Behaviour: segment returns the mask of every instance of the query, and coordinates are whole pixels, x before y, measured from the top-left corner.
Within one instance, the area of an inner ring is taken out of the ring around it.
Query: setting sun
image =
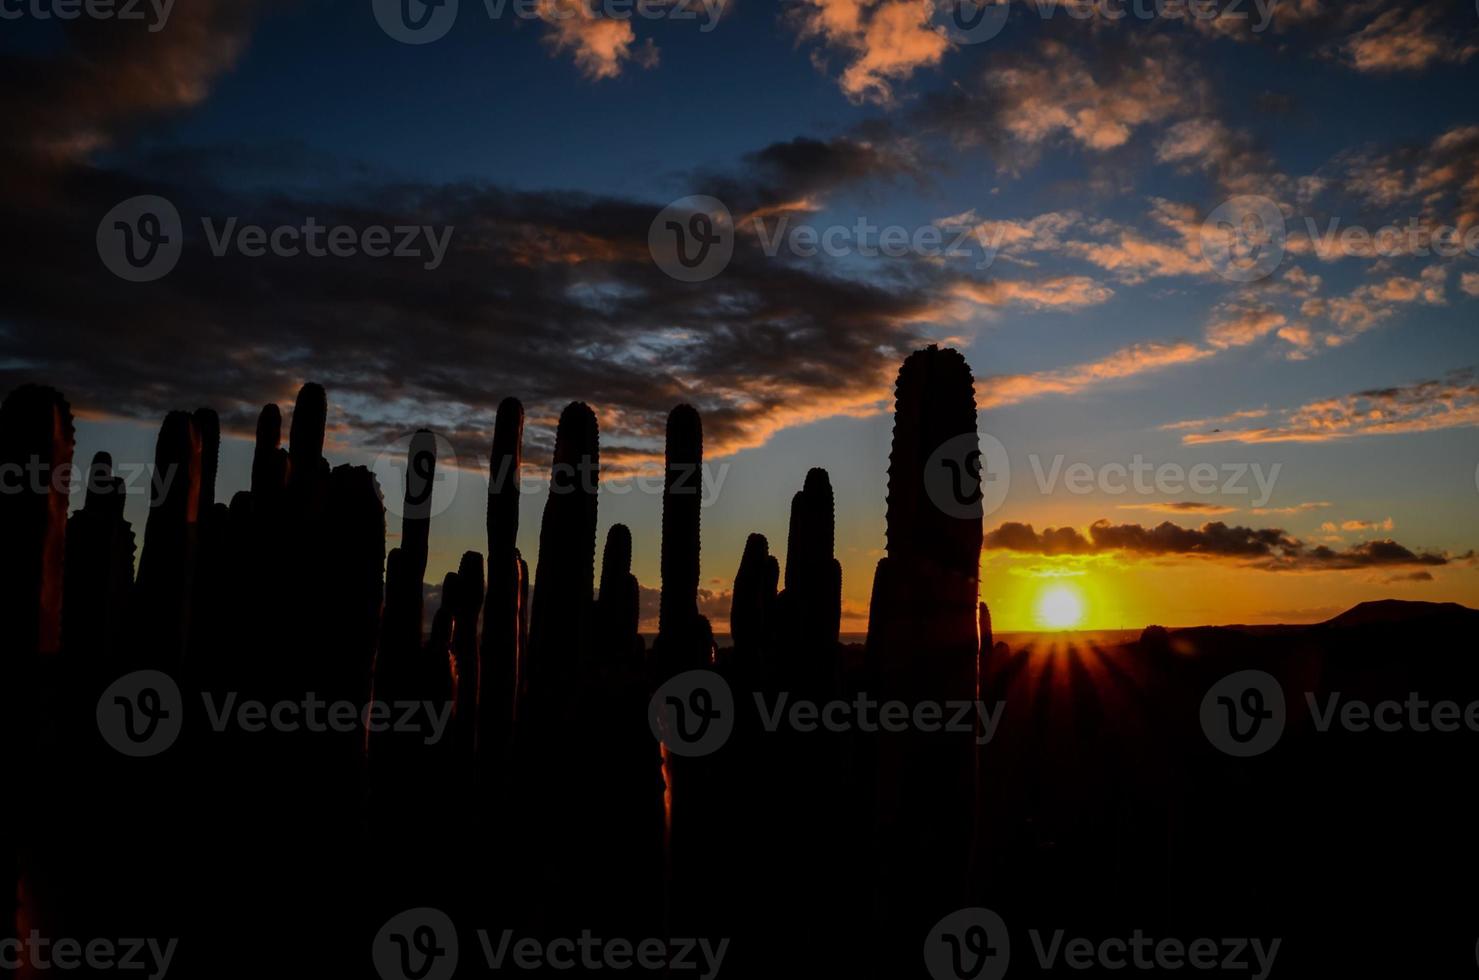
[[[1053,629],[1070,629],[1080,624],[1084,615],[1084,604],[1080,592],[1074,587],[1067,585],[1056,585],[1045,590],[1039,597],[1036,608],[1037,619],[1042,626]]]

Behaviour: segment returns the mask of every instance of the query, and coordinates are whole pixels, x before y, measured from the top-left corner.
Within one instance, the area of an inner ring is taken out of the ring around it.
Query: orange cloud
[[[849,60],[839,79],[840,88],[854,101],[893,102],[893,85],[911,76],[916,70],[938,64],[951,45],[945,35],[930,22],[934,7],[932,0],[807,0],[794,14],[802,39],[817,39],[844,52]]]
[[[632,61],[644,68],[654,67],[658,60],[658,52],[650,39],[634,50],[636,39],[631,20],[596,16],[586,0],[539,0],[538,13],[550,28],[543,40],[556,53],[571,53],[577,67],[585,77],[595,80],[618,77],[627,62]]]
[[[1187,342],[1157,343],[1152,341],[1123,348],[1099,360],[1063,369],[1026,374],[994,376],[984,379],[978,387],[978,404],[984,409],[1017,403],[1050,394],[1074,394],[1106,383],[1205,359],[1214,355],[1216,351]]]

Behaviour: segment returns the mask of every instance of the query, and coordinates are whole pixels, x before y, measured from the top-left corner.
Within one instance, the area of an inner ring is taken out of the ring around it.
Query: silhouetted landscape
[[[596,580],[600,437],[592,408],[572,402],[560,417],[535,569],[516,548],[524,411],[515,397],[502,401],[492,439],[486,553],[469,552],[441,584],[439,608],[422,609],[436,448],[429,431],[412,439],[404,486],[380,487],[371,471],[324,459],[327,392],[309,383],[286,418],[275,404],[261,410],[249,490],[218,487],[219,421],[209,408],[170,413],[159,430],[157,465],[177,477],[157,487],[144,528],[130,527],[107,455],[89,461],[85,504],[69,515],[67,493],[51,488],[0,495],[0,600],[15,895],[14,935],[180,937],[173,968],[182,976],[372,975],[371,943],[390,918],[411,908],[441,909],[458,925],[466,962],[478,927],[523,936],[724,937],[727,975],[923,976],[920,949],[934,924],[958,908],[987,906],[1013,926],[1013,971],[1035,971],[1024,933],[1280,938],[1278,974],[1309,977],[1359,970],[1442,977],[1473,968],[1476,910],[1465,884],[1477,854],[1465,783],[1477,733],[1317,731],[1303,698],[1479,700],[1472,648],[1479,612],[1452,603],[1367,602],[1316,626],[1147,628],[1137,641],[1103,644],[1095,634],[1042,634],[1015,648],[994,639],[980,575],[981,516],[936,506],[926,470],[942,445],[977,434],[976,385],[960,353],[930,346],[907,358],[898,375],[886,503],[888,549],[876,568],[865,644],[840,642],[841,580],[828,473],[814,468],[799,481],[784,544],[751,535],[734,578],[730,644],[721,647],[698,607],[703,420],[686,404],[668,415],[661,541],[637,540],[619,523],[606,536]],[[993,721],[933,731],[766,730],[755,698],[850,702],[867,694],[885,702],[999,705]],[[1198,707],[1218,679],[1248,669],[1275,677],[1290,701],[1287,731],[1267,755],[1240,759],[1213,746]],[[445,738],[428,722],[373,731],[215,729],[209,715],[231,700],[296,703],[445,705]],[[74,419],[62,393],[33,385],[13,390],[0,410],[0,463],[71,463]],[[732,736],[716,750],[689,755],[666,728],[689,724],[653,695],[693,670],[723,679]],[[179,701],[126,691],[128,735],[143,745],[156,725],[178,725],[179,743],[139,756],[108,737],[116,682],[155,670],[178,685]],[[650,644],[640,635],[634,551],[661,548],[661,627]],[[385,494],[403,497],[401,542],[387,553]]]

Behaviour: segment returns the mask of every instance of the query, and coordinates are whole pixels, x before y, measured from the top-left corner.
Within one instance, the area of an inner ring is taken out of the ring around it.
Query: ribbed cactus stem
[[[665,451],[665,482],[663,495],[659,635],[673,638],[689,636],[697,625],[697,591],[700,578],[700,537],[703,445],[702,426],[699,414],[692,406],[684,404],[672,409],[667,421]]]
[[[68,401],[55,389],[26,385],[11,393],[0,406],[0,463],[8,469],[17,467],[24,476],[20,492],[0,492],[0,539],[6,552],[0,560],[0,636],[4,636],[7,656],[55,652],[60,646],[68,494],[58,474],[71,471],[75,439],[73,420]]]
[[[550,485],[542,520],[529,641],[530,691],[538,696],[553,695],[555,690],[538,691],[545,684],[558,688],[569,679],[576,661],[586,652],[594,584],[599,468],[599,439],[596,415],[587,404],[576,402],[564,408],[557,429]]]
[[[488,566],[482,644],[477,671],[477,746],[479,779],[490,788],[497,783],[511,736],[522,663],[527,601],[526,572],[517,550],[524,411],[519,399],[508,397],[501,402],[497,412],[491,449],[487,511]]]

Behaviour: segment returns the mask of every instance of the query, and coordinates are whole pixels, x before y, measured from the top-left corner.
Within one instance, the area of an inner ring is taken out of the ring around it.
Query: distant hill
[[[1379,600],[1363,602],[1320,625],[1331,627],[1349,627],[1379,625],[1400,625],[1437,619],[1472,620],[1479,624],[1479,611],[1452,602],[1442,603],[1396,600]]]

